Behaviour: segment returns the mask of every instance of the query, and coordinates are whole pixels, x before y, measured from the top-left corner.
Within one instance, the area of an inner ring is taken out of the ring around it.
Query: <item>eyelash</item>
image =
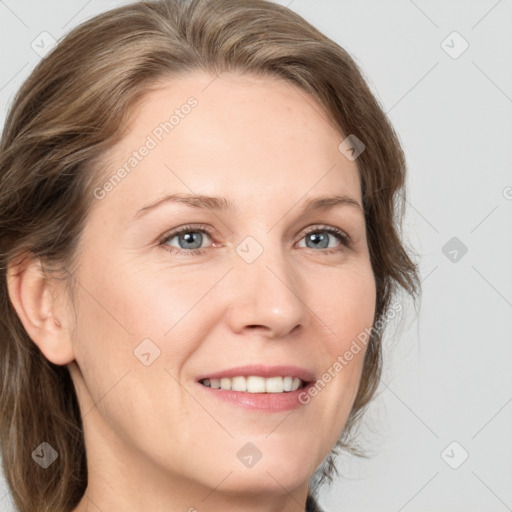
[[[185,225],[164,236],[160,241],[159,245],[169,252],[175,254],[180,253],[188,255],[202,255],[207,249],[181,249],[170,246],[165,242],[167,242],[180,234],[192,232],[202,232],[208,234],[212,239],[212,230],[204,225],[197,226],[191,225]],[[349,236],[345,233],[337,228],[330,226],[315,226],[309,229],[304,233],[303,238],[313,233],[318,233],[325,232],[335,236],[340,241],[342,246],[345,248],[351,247],[351,241]],[[341,252],[343,248],[337,248],[333,249],[325,249],[317,252],[327,255]]]

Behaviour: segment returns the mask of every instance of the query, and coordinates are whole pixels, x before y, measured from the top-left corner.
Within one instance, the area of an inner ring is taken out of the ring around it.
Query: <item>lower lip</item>
[[[293,410],[305,405],[299,401],[299,396],[304,397],[307,395],[309,388],[313,386],[313,383],[309,383],[304,387],[294,391],[279,393],[252,393],[218,389],[209,387],[198,383],[198,385],[208,393],[220,399],[238,406],[253,410],[272,413]]]

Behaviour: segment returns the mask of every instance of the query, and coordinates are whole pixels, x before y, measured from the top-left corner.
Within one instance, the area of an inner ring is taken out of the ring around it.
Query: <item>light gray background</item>
[[[340,457],[340,477],[330,489],[324,488],[319,502],[328,512],[501,511],[512,510],[512,345],[511,341],[512,283],[512,1],[342,0],[281,0],[280,4],[287,5],[345,48],[356,59],[399,134],[405,148],[409,166],[406,237],[420,257],[424,293],[418,318],[410,306],[402,323],[388,333],[385,371],[379,393],[369,412],[360,437],[374,455],[368,460]],[[0,114],[2,122],[16,90],[40,58],[30,45],[44,30],[58,40],[77,24],[95,14],[128,2],[99,0],[37,1],[0,0]],[[441,249],[454,236],[469,249],[463,256],[459,248],[447,258]],[[14,511],[6,485],[0,485],[0,511]],[[451,32],[457,31],[470,47],[455,59],[464,42]],[[449,467],[459,464],[467,451],[469,458],[456,469]]]

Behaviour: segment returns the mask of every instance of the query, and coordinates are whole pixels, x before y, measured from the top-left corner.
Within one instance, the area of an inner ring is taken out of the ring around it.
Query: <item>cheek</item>
[[[121,262],[114,267],[96,266],[94,272],[83,273],[79,278],[82,284],[79,300],[76,358],[89,388],[89,392],[95,400],[102,396],[128,372],[127,382],[145,381],[143,386],[137,386],[137,393],[164,392],[174,384],[166,369],[178,378],[185,361],[195,352],[202,340],[206,339],[218,320],[218,316],[208,301],[208,294],[218,280],[218,275],[184,269],[150,268],[128,261]],[[150,397],[140,396],[137,403],[151,403]],[[124,385],[118,385],[114,394],[120,394]],[[83,268],[92,268],[84,263]]]
[[[78,299],[76,336],[74,340],[77,363],[84,378],[75,379],[75,384],[81,388],[79,392],[82,410],[87,414],[91,411],[90,421],[106,422],[112,426],[112,430],[127,441],[147,426],[148,418],[160,418],[162,425],[171,425],[176,419],[172,412],[183,409],[183,397],[173,379],[165,370],[178,368],[194,349],[195,338],[179,329],[187,325],[185,317],[199,299],[195,296],[202,289],[200,285],[190,287],[188,279],[178,278],[175,286],[169,286],[157,272],[131,272],[125,268],[119,268],[108,271],[96,268],[94,273],[82,274],[79,278],[82,285]],[[205,282],[204,287],[212,286]]]
[[[94,275],[84,276],[83,281],[87,283],[87,288],[90,293],[83,299],[89,303],[89,309],[84,315],[95,315],[95,323],[102,323],[101,327],[115,336],[129,337],[134,340],[154,337],[171,336],[171,331],[180,324],[194,307],[208,292],[218,278],[211,273],[199,272],[189,269],[170,268],[160,264],[154,265],[150,268],[137,259],[123,261],[119,259],[115,267],[105,265],[95,269]]]
[[[310,289],[308,300],[314,310],[319,325],[325,329],[324,348],[327,354],[333,359],[349,348],[353,340],[372,326],[375,312],[376,296],[376,287],[373,272],[369,263],[349,268],[341,269],[337,275],[332,274],[324,279],[315,279],[315,286]]]
[[[338,371],[344,376],[340,380],[343,386],[351,390],[351,400],[355,399],[360,380],[368,342],[369,342],[374,319],[376,302],[376,286],[373,272],[369,265],[360,271],[354,273],[346,284],[344,299],[341,304],[336,326],[339,335],[335,344],[331,346],[331,359],[339,364],[333,369]]]
[[[342,429],[350,412],[360,384],[364,360],[374,318],[376,295],[376,287],[372,270],[369,264],[353,268],[339,274],[338,279],[322,280],[317,283],[322,289],[315,288],[316,308],[315,312],[324,331],[323,342],[318,344],[318,352],[322,352],[323,365],[317,384],[309,396],[304,396],[304,402],[308,400],[318,408],[316,414],[320,421],[336,426],[333,431],[336,436]]]

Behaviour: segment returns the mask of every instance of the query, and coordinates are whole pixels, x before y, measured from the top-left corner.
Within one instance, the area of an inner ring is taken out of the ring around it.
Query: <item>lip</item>
[[[311,371],[297,366],[289,365],[270,366],[258,365],[247,365],[207,374],[201,375],[196,378],[197,383],[198,381],[208,378],[231,378],[239,376],[260,376],[265,378],[281,376],[297,377],[306,383],[310,383],[315,381],[315,376]]]

